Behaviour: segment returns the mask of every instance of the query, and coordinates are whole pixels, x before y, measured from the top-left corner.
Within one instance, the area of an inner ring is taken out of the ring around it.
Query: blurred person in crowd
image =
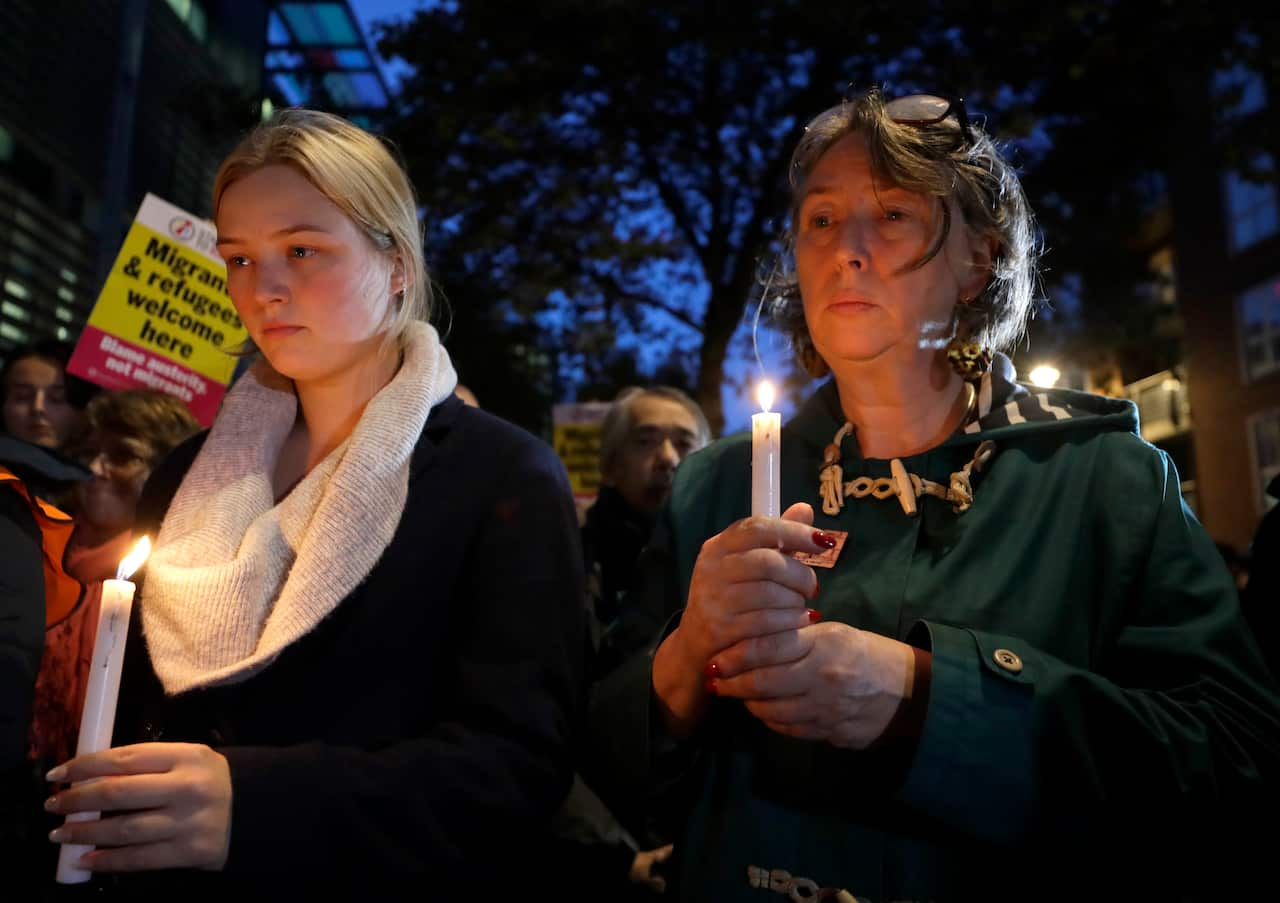
[[[83,407],[93,389],[64,373],[71,346],[49,340],[17,348],[6,357],[0,376],[4,431],[0,433],[0,597],[0,773],[0,861],[10,875],[29,865],[31,852],[48,848],[38,822],[41,782],[29,754],[36,680],[44,648],[46,626],[70,613],[83,597],[83,585],[66,570],[66,553],[75,527],[69,512],[76,485],[91,478],[89,472],[59,450],[74,441],[83,423]]]
[[[684,391],[666,386],[624,388],[615,398],[602,423],[600,450],[601,488],[594,503],[586,510],[582,532],[589,596],[596,630],[593,672],[597,677],[612,670],[659,627],[663,615],[625,604],[636,580],[637,563],[670,493],[676,471],[683,458],[710,442],[710,428],[702,410]]]
[[[17,348],[8,355],[0,372],[0,397],[3,403],[3,430],[0,434],[0,463],[20,479],[25,487],[37,497],[53,505],[68,509],[74,504],[72,487],[91,476],[66,451],[82,436],[85,421],[84,408],[97,389],[84,381],[66,374],[65,367],[72,350],[68,344],[49,340]]]
[[[3,393],[3,423],[5,432],[18,439],[50,449],[63,450],[83,432],[85,407],[95,390],[91,385],[67,374],[65,370],[73,349],[69,344],[48,340],[18,348],[8,355],[0,375],[0,389]]]
[[[613,670],[660,628],[667,612],[650,610],[645,603],[663,597],[635,585],[637,564],[669,494],[674,475],[682,459],[710,442],[710,428],[702,410],[686,393],[667,385],[625,388],[615,398],[602,423],[600,454],[601,488],[595,501],[586,511],[582,532],[588,592],[588,616],[591,629],[589,675],[596,681]],[[627,811],[630,830],[579,775],[570,792],[557,817],[555,828],[577,873],[586,876],[580,885],[586,899],[640,899],[665,890],[665,878],[658,872],[673,850],[643,812]]]
[[[231,299],[261,356],[227,393],[212,429],[180,447],[153,473],[142,494],[135,530],[155,537],[155,549],[139,577],[113,749],[76,758],[50,771],[53,813],[103,812],[101,820],[65,823],[50,839],[97,847],[78,862],[99,874],[101,889],[128,900],[173,899],[203,892],[230,900],[326,897],[496,899],[537,876],[530,839],[544,830],[572,778],[570,742],[582,710],[582,575],[575,512],[565,470],[548,444],[456,398],[454,368],[434,328],[425,322],[431,299],[413,188],[386,143],[340,117],[291,108],[258,125],[225,159],[214,181],[212,206]]]
[[[174,448],[199,431],[200,426],[182,401],[165,393],[139,389],[98,394],[87,407],[88,433],[76,453],[94,476],[75,486],[75,528],[63,559],[66,570],[86,587],[82,602],[49,624],[36,692],[31,754],[46,769],[69,759],[75,749],[84,692],[96,631],[102,581],[112,577],[131,545],[136,506],[150,473]]]
[[[86,410],[88,431],[74,451],[93,476],[76,484],[73,490],[74,529],[58,559],[65,578],[71,578],[81,590],[66,604],[51,603],[46,606],[43,650],[34,691],[26,755],[31,776],[23,810],[27,820],[25,865],[45,879],[53,872],[57,851],[47,843],[47,833],[59,823],[40,808],[45,795],[43,773],[71,756],[75,750],[100,608],[102,581],[112,577],[131,544],[135,508],[144,484],[154,468],[171,450],[198,431],[200,426],[180,399],[150,390],[102,392],[92,399]]]
[[[26,751],[31,718],[33,690],[42,652],[46,609],[42,522],[46,515],[18,478],[0,464],[0,588],[0,866],[9,881],[15,882],[30,842],[29,825],[34,806],[39,805],[29,792],[34,776],[28,766]]]
[[[1141,440],[1133,403],[1062,389],[1036,390],[1019,383],[1007,356],[1034,309],[1039,242],[1017,173],[958,98],[914,94],[889,100],[871,89],[812,118],[798,140],[789,169],[792,192],[782,260],[766,292],[809,375],[828,378],[781,430],[781,517],[751,513],[751,435],[731,436],[690,457],[678,471],[664,519],[671,604],[684,608],[650,646],[597,689],[591,727],[620,781],[666,792],[677,830],[669,893],[681,900],[754,903],[781,899],[976,900],[1008,892],[1025,899],[1225,899],[1259,886],[1262,845],[1280,781],[1280,697],[1240,612],[1233,577],[1180,495],[1177,471],[1166,454]]]

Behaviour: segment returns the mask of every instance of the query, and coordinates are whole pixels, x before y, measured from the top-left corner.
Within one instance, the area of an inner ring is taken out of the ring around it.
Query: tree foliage
[[[382,32],[381,51],[409,62],[416,72],[404,85],[404,111],[387,129],[405,154],[426,215],[429,264],[474,330],[454,338],[504,373],[499,346],[509,330],[535,330],[516,345],[544,353],[551,372],[537,385],[537,360],[524,353],[524,386],[559,398],[582,386],[606,387],[612,373],[630,372],[619,357],[635,356],[639,373],[683,367],[714,425],[719,423],[721,387],[730,340],[753,305],[785,220],[788,157],[805,121],[851,91],[878,84],[895,94],[919,89],[961,95],[998,135],[1011,141],[1051,250],[1046,285],[1075,284],[1083,323],[1112,323],[1149,278],[1140,228],[1160,209],[1168,146],[1191,119],[1174,87],[1190,77],[1204,81],[1240,60],[1275,79],[1274,26],[1249,13],[1204,2],[1085,0],[1057,5],[1024,2],[922,3],[882,0],[839,5],[798,0],[677,3],[472,0],[431,6]],[[1249,140],[1262,144],[1275,137],[1255,128]]]

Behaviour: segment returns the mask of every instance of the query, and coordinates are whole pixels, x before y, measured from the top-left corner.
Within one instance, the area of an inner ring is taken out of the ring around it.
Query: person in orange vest
[[[61,569],[62,554],[72,531],[72,518],[35,496],[13,472],[0,463],[0,546],[5,552],[0,570],[0,851],[0,866],[24,844],[29,823],[27,800],[38,806],[30,788],[39,789],[38,777],[31,774],[25,753],[32,710],[34,684],[41,659],[46,621],[49,613],[73,608],[80,595],[81,585]]]

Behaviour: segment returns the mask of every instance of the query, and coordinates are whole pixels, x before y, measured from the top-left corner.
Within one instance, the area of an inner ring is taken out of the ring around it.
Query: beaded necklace
[[[946,486],[908,472],[899,458],[890,460],[891,477],[874,478],[861,475],[845,483],[840,461],[842,457],[841,444],[855,429],[847,420],[824,451],[819,483],[819,492],[823,500],[823,512],[830,516],[837,516],[847,498],[897,498],[907,516],[918,515],[918,498],[922,495],[931,495],[952,503],[957,514],[967,511],[973,501],[972,473],[981,472],[996,451],[995,442],[986,439],[978,445],[972,458],[959,470],[952,473]],[[965,413],[958,428],[962,429],[977,417],[977,394],[972,383],[965,383],[968,396]]]

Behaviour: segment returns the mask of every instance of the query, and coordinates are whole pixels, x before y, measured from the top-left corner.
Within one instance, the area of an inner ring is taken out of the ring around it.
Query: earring
[[[992,356],[990,350],[980,346],[977,342],[956,337],[947,345],[947,358],[954,371],[967,382],[977,382],[990,367]]]

